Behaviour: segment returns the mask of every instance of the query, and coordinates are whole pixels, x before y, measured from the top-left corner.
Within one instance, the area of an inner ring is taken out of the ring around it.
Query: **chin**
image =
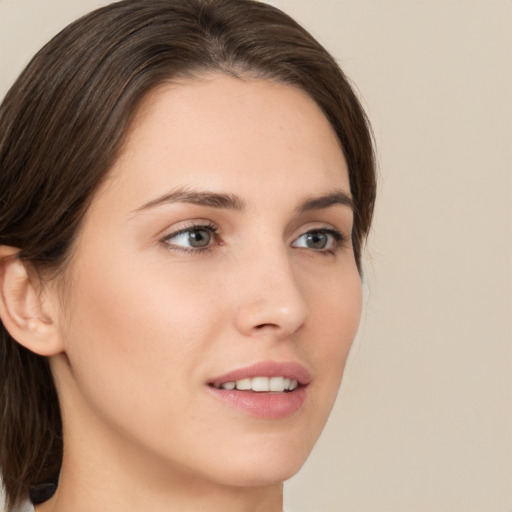
[[[222,478],[224,484],[242,487],[251,487],[275,485],[286,481],[299,471],[311,453],[316,438],[298,439],[292,435],[284,439],[263,436],[259,441],[254,441],[251,447],[241,448],[232,453],[233,457],[225,456],[225,465],[220,473],[217,467],[216,478]]]
[[[221,482],[222,484],[235,487],[266,487],[281,484],[296,474],[300,469],[306,460],[305,458],[298,461],[279,461],[269,460],[266,464],[254,466],[251,468],[246,468],[235,473],[225,474]],[[216,475],[218,480],[219,475]]]

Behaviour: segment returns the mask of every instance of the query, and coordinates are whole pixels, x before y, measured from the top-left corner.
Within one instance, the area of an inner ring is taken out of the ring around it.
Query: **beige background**
[[[294,512],[512,512],[512,131],[512,2],[505,0],[283,0],[272,2],[296,17],[326,45],[357,85],[375,127],[380,159],[380,197],[366,265],[366,308],[360,334],[352,355],[339,399],[325,433],[306,467],[287,486],[286,507]],[[51,35],[78,15],[108,1],[90,0],[0,0],[0,97],[29,58]]]

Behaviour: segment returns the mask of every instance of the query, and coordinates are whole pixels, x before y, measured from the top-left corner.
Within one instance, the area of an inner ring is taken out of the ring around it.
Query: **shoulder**
[[[16,506],[12,511],[13,512],[34,512],[34,508],[33,504],[30,501],[26,500],[28,501],[24,501]]]

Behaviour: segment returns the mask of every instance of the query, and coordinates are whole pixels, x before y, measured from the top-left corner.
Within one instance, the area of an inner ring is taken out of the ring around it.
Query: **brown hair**
[[[205,71],[216,71],[242,77],[249,75],[294,85],[308,93],[322,109],[338,136],[348,164],[350,184],[355,206],[353,245],[357,265],[361,270],[361,246],[370,226],[375,198],[375,171],[371,132],[364,112],[345,76],[325,49],[292,19],[274,7],[251,0],[124,0],[97,10],[68,26],[39,51],[9,91],[0,108],[0,244],[20,248],[18,256],[30,267],[43,272],[62,269],[81,220],[95,191],[113,162],[138,104],[149,91],[166,80],[193,76]],[[34,485],[57,480],[62,458],[62,428],[58,400],[47,359],[32,353],[16,343],[0,324],[0,465],[9,508],[27,496]]]

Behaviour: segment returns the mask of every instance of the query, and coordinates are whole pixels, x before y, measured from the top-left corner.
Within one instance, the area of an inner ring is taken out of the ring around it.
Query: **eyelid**
[[[172,225],[167,227],[158,234],[157,238],[161,239],[170,238],[179,234],[186,231],[196,229],[209,229],[217,231],[220,231],[220,227],[215,223],[210,220],[198,218],[199,219],[190,219],[183,221],[177,222]]]
[[[302,224],[299,228],[294,230],[292,238],[294,240],[307,233],[316,232],[327,232],[333,234],[333,235],[346,241],[350,241],[352,234],[352,226],[346,226],[339,222],[338,223],[334,223],[326,221],[312,221]]]

